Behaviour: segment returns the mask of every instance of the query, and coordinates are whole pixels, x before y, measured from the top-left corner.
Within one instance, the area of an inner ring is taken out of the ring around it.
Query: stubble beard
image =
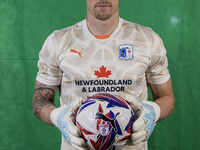
[[[90,13],[93,14],[94,17],[99,20],[104,21],[108,20],[109,19],[116,13],[119,8],[117,7],[113,10],[109,11],[111,12],[105,12],[108,10],[103,9],[99,11],[96,11],[95,8],[95,6],[92,11],[89,9]]]
[[[95,18],[102,21],[106,21],[106,20],[110,19],[113,14],[102,14],[97,12],[97,13],[94,14]]]

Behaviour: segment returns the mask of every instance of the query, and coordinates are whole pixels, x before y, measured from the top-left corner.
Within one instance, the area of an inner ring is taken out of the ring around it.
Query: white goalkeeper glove
[[[140,143],[141,142],[148,140],[154,129],[154,127],[160,116],[160,106],[155,103],[156,102],[146,101],[141,101],[133,96],[129,95],[126,95],[126,99],[129,103],[133,110],[136,116],[137,120],[133,123],[132,128],[133,132],[131,135],[131,136],[130,140],[128,144],[131,145],[136,145]]]
[[[85,141],[81,138],[81,133],[80,129],[76,127],[74,123],[75,121],[76,113],[78,109],[81,105],[82,104],[82,100],[80,98],[76,98],[68,105],[64,105],[60,107],[55,109],[51,112],[50,117],[52,124],[54,124],[61,132],[66,141],[74,148],[78,150],[83,150],[88,149],[88,148]]]

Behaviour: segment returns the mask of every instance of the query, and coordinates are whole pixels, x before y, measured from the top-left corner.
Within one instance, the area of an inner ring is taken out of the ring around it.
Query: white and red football
[[[116,95],[101,93],[102,94],[97,94],[88,98],[82,105],[79,109],[77,113],[76,120],[76,124],[80,129],[82,133],[82,136],[87,143],[91,149],[105,150],[107,149],[111,150],[113,149],[118,150],[122,149],[125,145],[130,136],[132,127],[132,123],[136,120],[135,119],[134,113],[128,103],[122,98]]]

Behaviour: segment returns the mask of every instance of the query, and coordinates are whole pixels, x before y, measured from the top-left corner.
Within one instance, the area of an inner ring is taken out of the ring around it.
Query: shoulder
[[[70,36],[75,33],[75,32],[81,28],[81,29],[83,28],[83,24],[84,20],[81,21],[71,26],[58,30],[53,31],[53,33],[49,36],[53,38],[53,39],[60,40],[63,38],[66,38],[66,36]]]
[[[153,40],[157,35],[158,37],[157,33],[155,33],[152,29],[152,28],[145,26],[141,25],[137,23],[132,22],[122,19],[123,22],[122,27],[124,28],[133,30],[136,35],[140,36],[140,35],[145,38],[150,39],[152,39]]]
[[[74,36],[75,38],[79,32],[79,30],[83,28],[83,22],[84,20],[79,22],[74,25],[58,30],[53,31],[48,37],[45,42],[45,43],[49,44],[53,47],[54,47],[58,50],[64,46],[66,46],[70,44],[74,40]]]

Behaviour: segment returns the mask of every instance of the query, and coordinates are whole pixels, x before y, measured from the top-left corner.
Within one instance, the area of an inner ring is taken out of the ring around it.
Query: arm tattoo
[[[48,86],[44,85],[40,83],[36,83],[35,86],[35,88],[33,100],[33,112],[36,117],[41,120],[40,114],[43,107],[44,109],[44,107],[57,106],[54,103],[55,90],[52,88]]]

